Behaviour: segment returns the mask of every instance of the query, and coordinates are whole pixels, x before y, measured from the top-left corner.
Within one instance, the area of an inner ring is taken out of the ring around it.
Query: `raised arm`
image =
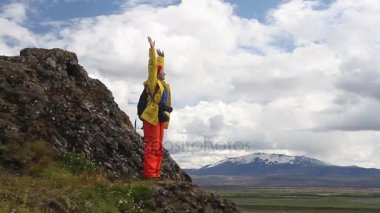
[[[151,37],[148,36],[148,41],[150,45],[149,54],[148,74],[148,77],[149,89],[152,94],[154,93],[157,82],[157,61],[155,47],[155,41],[152,40]]]
[[[157,61],[157,65],[162,67],[163,69],[164,65],[164,51],[159,49],[157,49],[157,56],[158,54]]]
[[[155,48],[155,41],[152,40],[150,36],[148,36],[148,41],[150,45],[150,48]]]
[[[164,51],[159,49],[157,49],[157,53],[159,57],[164,57]]]

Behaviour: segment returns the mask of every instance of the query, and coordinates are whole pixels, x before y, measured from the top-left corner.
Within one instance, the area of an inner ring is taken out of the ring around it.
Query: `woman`
[[[147,106],[140,117],[143,121],[144,137],[144,167],[143,176],[146,178],[156,178],[160,177],[160,173],[163,156],[163,143],[164,129],[168,129],[170,113],[172,111],[171,104],[171,93],[169,85],[165,82],[164,57],[164,52],[158,49],[157,52],[158,57],[156,57],[155,43],[149,36],[148,39],[150,46],[149,53],[148,76],[148,80],[144,82],[144,86],[149,95],[148,96],[148,101]]]

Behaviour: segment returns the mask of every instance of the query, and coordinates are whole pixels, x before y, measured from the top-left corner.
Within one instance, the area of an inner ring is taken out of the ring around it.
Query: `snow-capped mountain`
[[[354,166],[344,167],[332,165],[319,160],[302,156],[289,156],[281,154],[254,153],[253,154],[226,159],[213,164],[207,165],[199,169],[190,169],[186,171],[191,175],[215,175],[238,176],[284,176],[313,177],[317,176],[321,177],[332,176],[353,176],[357,177],[376,176],[380,176],[380,170],[376,169],[367,169]]]
[[[253,154],[237,157],[228,158],[224,160],[208,165],[202,168],[210,168],[215,167],[222,164],[229,163],[237,165],[252,164],[252,163],[264,165],[262,166],[273,166],[281,164],[298,165],[302,165],[306,166],[307,165],[312,166],[329,165],[325,163],[316,159],[304,157],[305,156],[290,156],[282,154],[275,154],[259,153],[255,153]]]

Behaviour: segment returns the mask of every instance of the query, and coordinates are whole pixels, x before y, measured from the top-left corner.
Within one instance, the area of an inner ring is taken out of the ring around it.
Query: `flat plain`
[[[209,190],[222,197],[234,201],[240,208],[244,212],[273,212],[296,213],[309,212],[307,213],[328,212],[380,212],[380,188],[348,188],[316,187],[267,187],[231,186],[201,186],[204,188]]]

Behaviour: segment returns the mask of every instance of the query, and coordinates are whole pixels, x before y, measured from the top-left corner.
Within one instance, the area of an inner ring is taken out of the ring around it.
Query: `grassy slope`
[[[112,174],[101,171],[94,162],[79,154],[70,153],[58,159],[53,158],[52,151],[48,144],[42,141],[27,144],[9,143],[0,143],[0,212],[102,212],[153,212],[153,192],[152,188],[153,184],[151,181],[116,181],[112,178]]]
[[[5,172],[1,172],[0,179],[0,212],[13,212],[15,209],[18,212],[40,212],[50,210],[62,211],[89,212],[119,212],[123,210],[128,210],[132,212],[140,212],[141,209],[149,210],[149,199],[153,194],[148,184],[141,181],[126,183],[111,182],[108,178],[103,175],[95,173],[90,174],[86,173],[75,174],[60,165],[55,163],[47,168],[37,176],[23,175],[16,175]]]

